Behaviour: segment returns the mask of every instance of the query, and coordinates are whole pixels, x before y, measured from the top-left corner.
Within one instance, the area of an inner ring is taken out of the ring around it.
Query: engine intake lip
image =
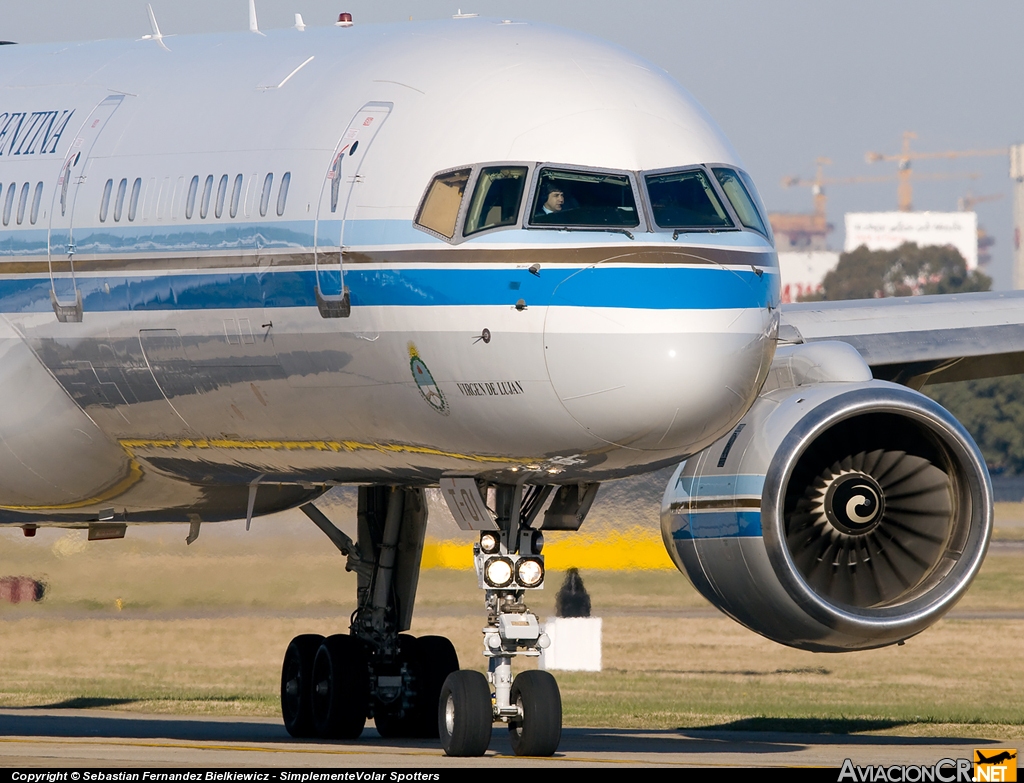
[[[762,532],[768,558],[786,592],[808,614],[823,625],[838,631],[872,638],[881,646],[912,636],[934,623],[962,597],[984,560],[992,527],[992,492],[990,478],[980,451],[963,426],[939,405],[923,395],[894,384],[876,381],[837,395],[809,410],[783,439],[767,471],[762,502]],[[795,562],[786,533],[785,503],[788,486],[798,462],[810,446],[836,425],[855,417],[872,414],[895,414],[910,421],[927,433],[941,448],[949,462],[958,512],[940,564],[921,582],[897,600],[877,606],[859,607],[828,599],[809,584]]]

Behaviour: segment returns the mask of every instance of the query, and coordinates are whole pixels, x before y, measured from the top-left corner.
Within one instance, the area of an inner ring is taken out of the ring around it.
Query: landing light
[[[512,583],[514,574],[512,561],[506,557],[495,557],[489,559],[486,563],[484,569],[484,575],[485,581],[490,587],[499,588],[506,587]]]
[[[519,559],[516,565],[516,580],[521,586],[530,588],[538,586],[542,581],[544,577],[544,572],[543,565],[539,558],[525,557]]]

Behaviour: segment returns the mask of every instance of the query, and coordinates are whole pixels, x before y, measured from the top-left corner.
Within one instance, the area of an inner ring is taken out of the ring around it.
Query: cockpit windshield
[[[415,223],[427,229],[450,239],[454,236],[457,221],[464,193],[472,170],[468,168],[437,174],[432,181],[418,211]]]
[[[528,169],[524,166],[497,166],[483,168],[480,173],[472,199],[470,203],[463,234],[466,236],[495,227],[515,225],[518,221],[522,196],[527,177]]]
[[[701,230],[728,229],[733,227],[733,223],[715,190],[707,173],[702,169],[645,176],[655,223],[662,228]]]
[[[762,218],[762,213],[758,208],[759,199],[756,194],[752,181],[744,173],[728,168],[722,168],[714,167],[713,171],[742,224],[747,227],[758,231],[768,237],[772,236]]]
[[[550,169],[543,169],[532,210],[530,223],[534,225],[568,227],[631,228],[639,225],[639,216],[629,177],[624,175]]]

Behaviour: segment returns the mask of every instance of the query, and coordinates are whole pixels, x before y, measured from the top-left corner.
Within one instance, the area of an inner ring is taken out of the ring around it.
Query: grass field
[[[0,706],[99,707],[181,713],[276,715],[281,653],[293,634],[343,631],[354,603],[354,579],[333,549],[299,521],[289,520],[246,536],[228,525],[185,548],[183,528],[171,526],[118,541],[87,543],[79,531],[41,530],[35,539],[0,536],[0,575],[30,575],[47,582],[47,597],[39,604],[0,604]],[[634,727],[734,727],[1024,738],[1024,694],[1016,685],[1024,663],[1024,553],[992,553],[973,588],[957,609],[966,617],[947,619],[903,646],[868,652],[833,655],[798,652],[760,638],[713,611],[677,571],[661,568],[636,571],[583,570],[596,615],[604,616],[604,672],[559,674],[567,725]],[[482,596],[470,571],[435,568],[423,571],[413,633],[440,633],[452,637],[464,666],[481,667]],[[530,602],[542,617],[551,614],[560,573],[550,572],[547,587]],[[1011,539],[1019,527],[1006,511]]]

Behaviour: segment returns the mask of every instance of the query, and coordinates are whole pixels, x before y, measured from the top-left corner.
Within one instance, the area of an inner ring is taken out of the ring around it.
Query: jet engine
[[[772,640],[801,649],[833,652],[875,648],[903,641],[935,623],[964,595],[984,559],[992,527],[991,482],[983,459],[971,436],[946,410],[922,394],[902,386],[871,379],[871,372],[853,348],[840,342],[780,347],[760,397],[730,434],[678,467],[664,495],[661,520],[664,541],[674,562],[709,601],[738,622]]]
[[[137,478],[125,450],[108,438],[71,398],[39,361],[25,342],[4,321],[0,328],[0,424],[0,522],[14,523],[56,520],[79,521],[97,520],[97,508],[113,505],[113,499]]]

